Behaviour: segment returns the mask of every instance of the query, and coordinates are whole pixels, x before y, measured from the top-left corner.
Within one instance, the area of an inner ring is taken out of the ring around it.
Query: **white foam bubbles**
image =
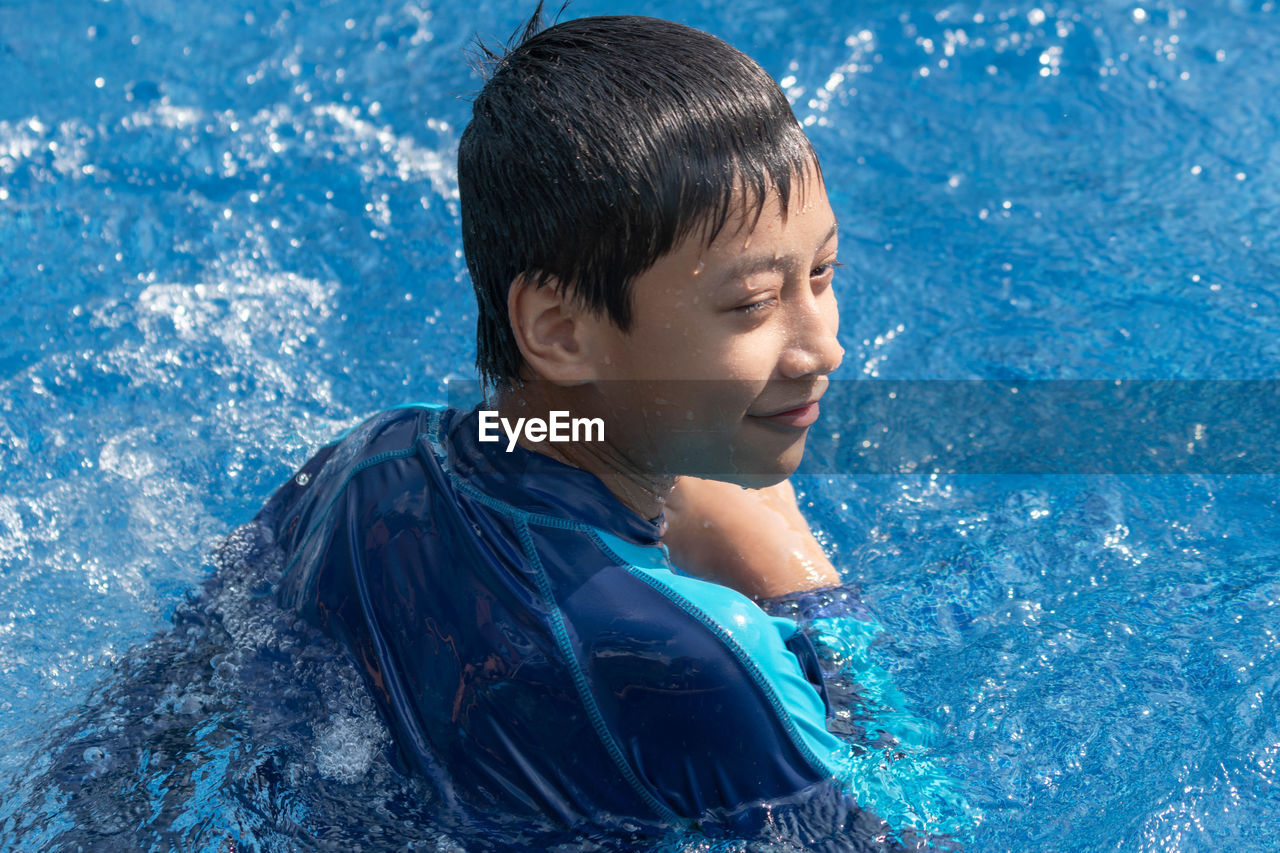
[[[372,725],[370,720],[343,714],[330,719],[316,729],[315,757],[318,772],[325,777],[339,782],[350,783],[357,781],[367,773],[384,745],[386,734],[380,725]]]

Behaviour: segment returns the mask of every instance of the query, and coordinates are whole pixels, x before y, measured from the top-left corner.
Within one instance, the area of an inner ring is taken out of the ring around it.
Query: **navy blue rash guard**
[[[882,831],[884,825],[845,796],[833,778],[832,763],[844,746],[824,726],[828,710],[815,650],[791,619],[771,616],[734,590],[674,572],[659,538],[658,520],[646,520],[620,503],[594,475],[522,448],[478,441],[478,412],[418,406],[381,413],[322,450],[273,496],[256,519],[286,561],[279,599],[351,650],[393,735],[398,761],[433,780],[446,800],[557,819],[571,826],[619,816],[651,826],[697,823],[740,832],[769,819],[769,802],[819,795],[842,830]]]

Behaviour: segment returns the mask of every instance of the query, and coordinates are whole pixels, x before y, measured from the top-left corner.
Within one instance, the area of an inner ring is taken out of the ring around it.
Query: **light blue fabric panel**
[[[773,693],[773,697],[789,719],[788,731],[834,776],[837,757],[846,753],[845,745],[827,730],[825,706],[819,693],[805,677],[799,661],[786,646],[786,641],[799,630],[794,622],[786,618],[769,616],[749,598],[728,587],[672,571],[665,549],[635,545],[602,530],[592,529],[604,545],[680,606],[707,623],[729,638],[748,659],[746,663],[763,678],[762,688]]]

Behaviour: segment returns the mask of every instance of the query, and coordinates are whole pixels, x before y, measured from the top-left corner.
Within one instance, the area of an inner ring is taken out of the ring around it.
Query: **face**
[[[789,476],[800,463],[808,430],[818,416],[818,402],[844,353],[837,341],[838,311],[832,282],[837,250],[837,225],[820,179],[811,172],[801,188],[794,185],[785,219],[776,195],[769,198],[758,220],[750,220],[744,204],[710,245],[696,232],[633,282],[633,326],[624,334],[603,317],[594,322],[589,339],[599,381],[595,385],[605,417],[607,441],[639,471],[707,477],[753,487],[769,486]]]

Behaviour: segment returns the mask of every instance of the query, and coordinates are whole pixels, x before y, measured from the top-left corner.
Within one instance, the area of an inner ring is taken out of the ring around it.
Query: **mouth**
[[[747,415],[759,421],[795,428],[804,428],[812,425],[818,418],[820,413],[818,399],[814,399],[802,404],[768,414],[756,415]]]

